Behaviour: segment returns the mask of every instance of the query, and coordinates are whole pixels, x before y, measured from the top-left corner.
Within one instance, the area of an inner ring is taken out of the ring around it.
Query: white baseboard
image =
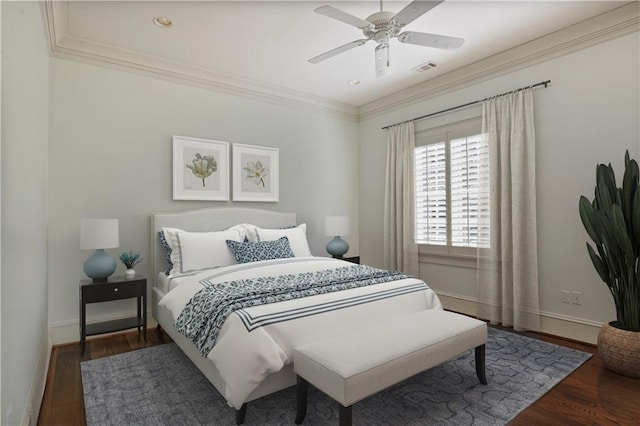
[[[34,426],[37,424],[40,407],[42,402],[48,374],[51,354],[52,344],[50,336],[40,353],[34,372],[29,393],[27,400],[28,401],[22,414],[22,419],[19,424],[23,425]]]
[[[79,320],[72,320],[63,322],[56,323],[49,326],[50,340],[54,346],[69,343],[80,342]],[[114,315],[110,315],[94,317],[87,321],[88,324],[112,320],[121,319],[138,315],[134,310],[130,312],[125,312]],[[156,321],[152,316],[151,311],[147,311],[147,327],[152,328],[158,326]],[[108,334],[103,334],[105,335],[92,336],[89,338],[104,336]]]
[[[597,336],[602,324],[592,321],[549,312],[540,311],[540,332],[591,344],[597,344]],[[476,316],[476,299],[471,297],[444,292],[437,293],[446,309],[473,316]]]
[[[540,311],[541,321],[541,332],[556,336],[567,338],[591,344],[597,344],[597,337],[602,325],[603,324],[592,321],[548,312]]]

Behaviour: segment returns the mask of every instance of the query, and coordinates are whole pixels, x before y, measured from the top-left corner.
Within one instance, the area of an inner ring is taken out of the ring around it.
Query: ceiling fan
[[[383,10],[382,0],[380,0],[380,11],[372,14],[364,20],[328,5],[319,7],[313,10],[317,13],[354,26],[362,30],[366,38],[356,40],[309,59],[309,62],[314,64],[325,60],[356,47],[361,46],[370,40],[374,40],[378,45],[375,50],[375,62],[376,76],[384,76],[390,68],[389,41],[393,38],[397,38],[399,42],[449,50],[455,50],[462,46],[465,39],[435,34],[408,31],[400,32],[402,28],[444,1],[425,1],[417,0],[413,1],[396,14]]]

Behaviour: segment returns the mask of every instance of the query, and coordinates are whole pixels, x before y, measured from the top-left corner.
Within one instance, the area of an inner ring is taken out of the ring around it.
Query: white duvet
[[[413,278],[399,280],[331,293],[242,309],[231,314],[220,330],[216,344],[207,356],[215,365],[226,384],[225,397],[230,405],[239,410],[251,393],[269,374],[277,372],[292,361],[294,348],[309,342],[327,338],[340,331],[348,330],[426,309],[443,309],[437,295],[420,280]],[[209,283],[217,283],[260,276],[267,276],[321,270],[352,265],[345,261],[330,258],[314,257],[281,259],[229,266],[205,271],[187,278],[163,297],[159,304],[165,306],[171,312],[174,322],[194,294],[203,288],[201,280],[207,279]]]

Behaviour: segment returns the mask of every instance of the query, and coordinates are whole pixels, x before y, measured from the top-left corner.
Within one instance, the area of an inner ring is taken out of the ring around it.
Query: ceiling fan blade
[[[389,72],[390,66],[390,52],[388,43],[381,43],[376,47],[375,52],[375,67],[376,77],[380,77],[385,75]]]
[[[427,1],[415,0],[409,4],[395,15],[392,19],[394,21],[401,27],[405,26],[436,6],[443,2],[445,0],[435,1]]]
[[[465,40],[461,38],[418,32],[413,32],[407,31],[398,35],[398,40],[403,43],[413,44],[418,45],[448,50],[455,50],[461,47]]]
[[[336,48],[319,55],[308,60],[308,62],[315,64],[351,49],[362,45],[366,43],[369,39],[359,39],[361,40],[356,40]]]
[[[348,24],[354,26],[358,28],[364,29],[369,27],[373,25],[369,22],[333,7],[328,5],[327,5],[316,8],[314,11],[319,14],[329,17]]]

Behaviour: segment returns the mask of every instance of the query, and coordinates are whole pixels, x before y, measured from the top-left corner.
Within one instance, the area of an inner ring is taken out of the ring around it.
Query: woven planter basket
[[[635,332],[623,330],[612,326],[613,322],[603,325],[598,335],[598,353],[603,360],[606,367],[615,372],[629,377],[640,378],[640,332]]]

